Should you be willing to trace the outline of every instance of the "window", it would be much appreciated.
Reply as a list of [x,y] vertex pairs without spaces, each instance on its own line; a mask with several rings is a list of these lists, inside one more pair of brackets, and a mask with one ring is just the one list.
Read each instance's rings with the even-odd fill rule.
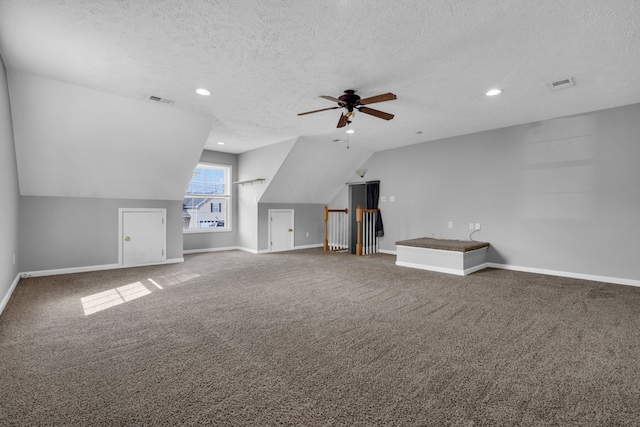
[[191,232],[214,231],[231,231],[230,217],[231,195],[231,167],[227,166],[199,163],[196,167],[188,186],[183,202],[183,231]]

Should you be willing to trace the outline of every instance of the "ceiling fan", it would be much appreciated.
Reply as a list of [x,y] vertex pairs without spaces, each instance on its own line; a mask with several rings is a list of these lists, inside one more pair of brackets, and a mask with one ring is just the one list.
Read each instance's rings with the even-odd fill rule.
[[329,96],[320,96],[320,97],[337,103],[337,106],[300,113],[297,116],[341,108],[347,109],[346,115],[343,111],[338,122],[337,128],[341,128],[352,122],[350,120],[354,114],[354,110],[380,118],[385,120],[389,120],[393,119],[394,115],[367,107],[365,105],[381,102],[393,100],[397,99],[396,95],[392,93],[386,93],[366,98],[362,98],[356,94],[354,89],[344,90],[344,94],[337,98]]

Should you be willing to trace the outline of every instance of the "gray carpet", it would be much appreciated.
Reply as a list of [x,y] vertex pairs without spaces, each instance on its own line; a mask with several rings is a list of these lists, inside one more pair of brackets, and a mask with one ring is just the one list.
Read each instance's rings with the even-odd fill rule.
[[191,255],[181,264],[66,275],[22,280],[0,319],[0,425],[163,425],[430,426],[551,425],[574,426],[638,425],[640,421],[640,288],[489,269],[461,277],[397,267],[393,255],[361,257],[310,250],[256,256],[238,251]]

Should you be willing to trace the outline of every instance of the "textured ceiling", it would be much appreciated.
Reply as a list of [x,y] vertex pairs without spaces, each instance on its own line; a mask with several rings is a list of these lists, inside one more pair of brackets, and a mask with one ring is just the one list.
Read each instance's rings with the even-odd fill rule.
[[[351,144],[375,151],[429,140],[640,102],[640,54],[640,9],[638,0],[582,0],[561,2],[522,0],[435,1],[281,0],[227,1],[201,0],[0,0],[0,49],[6,68],[142,100],[151,94],[175,100],[173,107],[210,115],[212,126],[206,148],[237,153],[296,137],[314,135],[330,140],[344,137],[343,131],[334,129],[340,114],[337,110],[299,117],[295,113],[333,106],[318,95],[339,96],[344,89],[355,89],[364,97],[393,91],[399,100],[377,104],[373,107],[397,115],[389,122],[359,113],[354,120]],[[575,88],[553,92],[546,83],[571,76],[575,78]],[[503,88],[503,94],[490,98],[483,94],[492,87]],[[214,95],[202,98],[193,91],[206,86]]]

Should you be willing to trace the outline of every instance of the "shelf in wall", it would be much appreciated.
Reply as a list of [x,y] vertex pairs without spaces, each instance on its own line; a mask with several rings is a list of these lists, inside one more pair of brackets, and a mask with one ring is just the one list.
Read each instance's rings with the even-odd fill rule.
[[255,178],[257,179],[253,179],[244,181],[233,182],[233,184],[237,184],[244,185],[244,184],[251,183],[252,186],[254,182],[258,182],[263,183],[261,182],[267,180],[263,178]]

